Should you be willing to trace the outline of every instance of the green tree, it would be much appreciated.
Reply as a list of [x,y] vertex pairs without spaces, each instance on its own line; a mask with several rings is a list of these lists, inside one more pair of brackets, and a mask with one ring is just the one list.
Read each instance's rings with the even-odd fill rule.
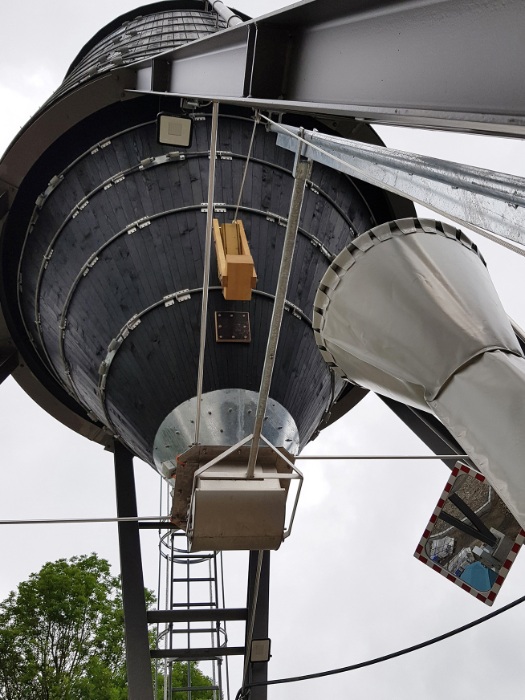
[[[189,667],[192,691],[191,700],[211,700],[213,697],[213,691],[205,689],[213,685],[213,680],[203,674],[197,666],[196,662],[190,662]],[[175,688],[181,688],[188,687],[188,663],[176,662],[172,666],[171,683],[173,691],[172,696],[172,700],[188,700],[188,693],[184,691],[176,691]],[[163,690],[163,683],[161,679],[157,686],[159,691],[157,696],[159,700],[164,697]]]
[[[123,613],[119,578],[112,576],[108,562],[93,554],[48,563],[22,583],[0,605],[0,700],[127,700]],[[213,684],[193,663],[191,670],[192,684],[202,687]],[[173,663],[173,686],[179,685],[179,679],[186,678],[186,664]],[[195,692],[192,700],[206,700],[213,695],[208,691]],[[153,595],[146,590],[146,597],[149,604],[153,603]]]
[[111,575],[109,563],[93,554],[45,564],[39,572],[33,574],[0,604],[0,699],[5,700],[123,700],[127,699],[123,636],[123,616],[119,580]]

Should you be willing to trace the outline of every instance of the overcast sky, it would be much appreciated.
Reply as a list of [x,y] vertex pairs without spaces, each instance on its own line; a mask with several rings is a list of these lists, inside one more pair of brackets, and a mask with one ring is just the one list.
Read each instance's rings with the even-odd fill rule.
[[[302,462],[305,484],[293,535],[272,558],[271,609],[270,633],[272,638],[271,678],[309,673],[362,661],[433,637],[485,614],[489,609],[414,559],[412,555],[449,474],[447,467],[436,461],[318,462]],[[2,387],[2,419],[0,427],[0,519],[114,516],[115,508],[112,456],[55,422],[9,379]],[[277,686],[269,691],[270,699],[366,698],[372,700],[433,700],[481,697],[519,697],[523,694],[525,661],[522,640],[525,605],[460,636],[426,650],[364,670],[291,686]],[[31,0],[3,5],[0,31],[0,152],[59,84],[74,56],[97,30],[118,15],[136,6],[128,0],[80,2]],[[0,526],[0,599],[46,561],[95,551],[108,559],[119,572],[116,525],[47,526]],[[374,396],[370,396],[309,446],[305,452],[318,455],[369,454],[428,454],[426,448]],[[388,145],[525,176],[523,142],[385,128],[379,131]],[[476,239],[488,262],[490,272],[508,313],[525,327],[522,286],[525,260],[484,240]],[[149,466],[135,462],[140,515],[158,514],[159,478]],[[244,557],[231,557],[227,593],[229,605],[242,604],[245,587]],[[525,557],[520,556],[498,598],[496,608],[524,594]],[[146,584],[156,590],[157,560],[155,533],[148,533],[142,542]],[[236,8],[254,16],[279,7],[283,2],[239,0]],[[241,678],[232,679],[233,696]]]

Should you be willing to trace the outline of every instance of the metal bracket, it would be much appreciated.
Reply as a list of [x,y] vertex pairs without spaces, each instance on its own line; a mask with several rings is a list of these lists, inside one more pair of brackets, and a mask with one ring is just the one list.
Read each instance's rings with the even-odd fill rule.
[[[281,473],[271,474],[257,473],[254,478],[257,480],[298,480],[299,484],[288,523],[283,532],[283,540],[290,536],[296,512],[304,478],[302,473],[287,456],[273,445],[261,433],[260,438],[290,469],[291,473]],[[191,514],[193,510],[194,498],[197,482],[199,478],[221,481],[228,481],[233,479],[231,475],[218,473],[208,476],[202,476],[205,472],[239,450],[242,447],[251,441],[253,442],[254,434],[252,433],[231,447],[225,450],[195,471],[193,477],[191,498],[188,510],[189,517],[188,524],[188,533],[191,534]],[[245,480],[253,480],[246,473]]]

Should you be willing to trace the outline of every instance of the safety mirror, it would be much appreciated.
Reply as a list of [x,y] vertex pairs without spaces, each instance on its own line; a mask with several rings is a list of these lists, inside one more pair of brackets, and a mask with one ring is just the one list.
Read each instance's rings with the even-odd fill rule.
[[453,470],[415,553],[415,557],[486,604],[491,606],[525,539],[525,532],[489,483],[481,474],[458,462]]

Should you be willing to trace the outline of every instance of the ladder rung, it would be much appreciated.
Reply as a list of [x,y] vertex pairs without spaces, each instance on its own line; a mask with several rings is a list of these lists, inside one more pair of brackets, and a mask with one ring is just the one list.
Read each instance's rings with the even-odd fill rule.
[[208,633],[217,633],[217,628],[192,628],[188,629],[187,628],[183,629],[173,629],[169,630],[169,634],[187,634]]
[[200,693],[206,691],[218,691],[221,689],[217,686],[194,686],[190,687],[173,687],[172,690],[173,693],[180,692],[191,692],[195,691]]
[[155,649],[150,652],[152,658],[171,658],[179,660],[210,660],[232,655],[244,655],[245,651],[245,647],[214,647],[210,648],[180,649]]
[[149,623],[178,622],[196,622],[219,621],[247,620],[248,616],[248,612],[247,608],[207,608],[209,609],[185,610],[159,610],[147,611],[147,618]]
[[214,581],[215,579],[211,577],[199,577],[197,578],[191,577],[189,578],[176,578],[172,579],[174,583],[175,582],[203,582],[208,581],[206,582]]
[[216,603],[212,602],[200,602],[198,603],[173,603],[172,606],[174,608],[179,608],[183,607],[184,608],[191,609],[194,607],[212,607],[216,606]]
[[179,529],[178,526],[166,521],[139,521],[138,525],[140,529]]

